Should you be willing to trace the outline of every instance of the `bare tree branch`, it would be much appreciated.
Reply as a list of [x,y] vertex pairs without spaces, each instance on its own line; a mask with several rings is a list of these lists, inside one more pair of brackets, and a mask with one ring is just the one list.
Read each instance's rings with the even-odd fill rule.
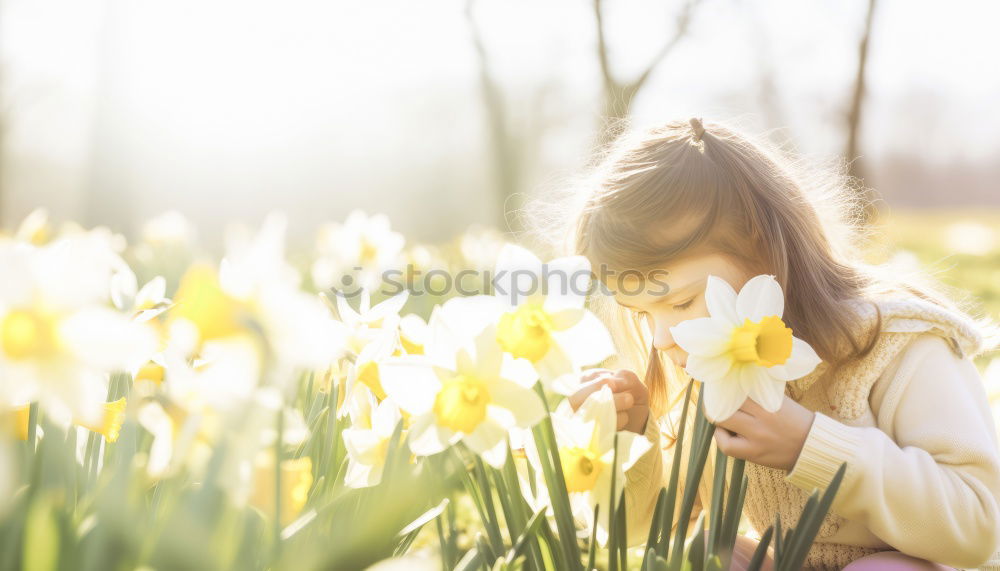
[[516,209],[517,205],[508,203],[516,196],[519,189],[521,166],[515,151],[515,146],[509,127],[509,119],[501,88],[492,73],[488,55],[482,38],[482,34],[474,15],[474,0],[467,0],[465,8],[465,15],[470,31],[475,55],[478,63],[480,90],[484,101],[490,134],[491,150],[495,172],[495,203],[501,228],[508,228],[507,215],[508,210]]
[[[613,125],[630,114],[631,106],[635,96],[642,88],[656,69],[676,48],[688,33],[693,13],[700,0],[687,0],[677,17],[674,26],[674,32],[639,75],[633,81],[621,81],[617,79],[610,64],[609,49],[605,31],[603,8],[603,0],[593,0],[593,6],[597,36],[597,54],[603,80],[604,102],[603,116],[608,123]],[[611,134],[606,127],[602,132],[600,138],[605,142],[610,138]]]
[[[847,139],[845,151],[845,157],[849,165],[849,174],[859,179],[863,178],[863,167],[859,158],[859,141],[866,90],[866,72],[870,40],[874,14],[876,10],[877,0],[869,0],[864,31],[859,43],[857,71],[849,110],[847,114]],[[870,216],[872,212],[866,212]]]

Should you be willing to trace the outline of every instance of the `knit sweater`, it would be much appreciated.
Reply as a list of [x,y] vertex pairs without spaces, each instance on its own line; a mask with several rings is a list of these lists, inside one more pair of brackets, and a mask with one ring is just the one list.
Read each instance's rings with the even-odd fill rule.
[[[802,450],[791,472],[748,463],[745,471],[748,480],[744,516],[760,534],[780,515],[783,528],[795,524],[811,491],[825,489],[843,461],[847,463],[845,477],[806,561],[809,568],[840,569],[851,561],[879,551],[892,550],[958,568],[1000,568],[1000,458],[995,428],[982,380],[970,358],[984,349],[981,335],[969,318],[917,298],[901,298],[876,301],[882,320],[881,333],[873,350],[862,359],[835,369],[822,362],[812,373],[787,385],[786,393],[815,414]],[[626,474],[626,501],[630,544],[643,541],[657,495],[669,472],[674,443],[663,432],[673,415],[648,423],[645,435],[654,445]],[[878,316],[872,303],[858,303],[858,339],[876,323]],[[698,488],[699,506],[710,497],[712,465],[707,466]]]

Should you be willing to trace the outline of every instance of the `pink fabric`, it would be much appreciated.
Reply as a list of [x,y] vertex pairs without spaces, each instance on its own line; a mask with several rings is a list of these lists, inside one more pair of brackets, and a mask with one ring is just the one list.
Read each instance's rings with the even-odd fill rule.
[[[954,571],[954,568],[909,556],[896,551],[886,551],[864,557],[853,562],[845,567],[843,571]],[[740,535],[737,539],[730,567],[730,571],[744,571],[748,566],[757,545],[757,541]],[[762,571],[770,571],[774,565],[771,556],[774,552],[769,547],[768,555],[762,567]]]
[[857,560],[846,566],[844,571],[952,571],[954,568],[916,558],[894,551],[888,551],[867,556]]

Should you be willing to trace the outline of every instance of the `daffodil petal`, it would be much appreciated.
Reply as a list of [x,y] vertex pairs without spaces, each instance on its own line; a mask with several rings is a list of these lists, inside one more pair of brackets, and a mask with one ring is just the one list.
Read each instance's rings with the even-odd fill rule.
[[548,388],[551,382],[563,375],[576,372],[577,370],[570,358],[557,343],[550,347],[543,358],[534,364],[536,370],[541,378]]
[[551,334],[561,349],[567,354],[574,365],[581,368],[599,363],[615,354],[614,344],[606,327],[596,315],[589,311],[585,311],[578,323],[569,329],[552,331]]
[[456,356],[462,345],[461,339],[451,327],[451,320],[446,318],[446,312],[439,306],[433,311],[429,321],[429,342],[425,350],[426,358],[437,366],[453,370],[457,367]]
[[476,353],[475,367],[478,378],[494,378],[498,376],[501,370],[504,354],[497,341],[496,326],[490,325],[483,330],[475,339]]
[[534,386],[538,379],[538,373],[528,359],[516,358],[504,353],[500,373],[500,377],[513,382],[523,387],[530,388]]
[[355,461],[367,465],[372,465],[381,462],[380,453],[380,448],[383,438],[373,432],[374,431],[349,428],[344,430],[342,434],[346,449],[351,458]]
[[602,454],[613,447],[614,437],[617,425],[617,412],[614,405],[613,394],[609,387],[605,386],[590,395],[578,409],[578,413],[582,419],[596,423],[591,441],[588,447]]
[[340,319],[344,322],[350,325],[356,324],[360,319],[360,314],[351,307],[345,295],[337,291],[336,296],[336,303]]
[[[643,455],[652,448],[652,443],[646,438],[632,432],[624,431],[619,434],[619,453],[623,455],[620,458],[623,470],[629,470],[639,459]],[[621,434],[629,435],[625,442],[625,446],[622,446]],[[651,415],[647,422],[655,422]]]
[[558,331],[568,329],[575,326],[583,319],[586,311],[582,308],[570,307],[551,312],[548,314],[551,319],[553,329]]
[[734,325],[739,323],[739,319],[736,306],[737,302],[737,294],[733,287],[727,282],[719,277],[710,275],[707,280],[705,293],[707,309],[712,317]]
[[740,370],[740,383],[751,399],[770,412],[775,412],[780,408],[784,398],[784,390],[786,383],[769,375],[767,370],[756,365],[745,365]]
[[729,418],[739,409],[747,398],[747,394],[734,378],[731,382],[723,381],[702,383],[702,389],[704,393],[704,404],[706,417],[712,422],[718,422]]
[[473,338],[487,326],[496,323],[502,313],[508,309],[506,305],[495,296],[481,295],[451,298],[439,306],[435,307],[434,313],[440,312],[446,323],[460,338]]
[[410,356],[387,359],[379,365],[380,379],[384,390],[403,410],[415,415],[422,414],[431,410],[436,396],[441,386],[441,382],[434,370],[425,359]]
[[590,261],[585,256],[568,256],[551,260],[545,264],[547,275],[544,308],[548,313],[555,313],[565,309],[583,309],[586,298],[591,281]]
[[729,323],[715,318],[696,318],[683,321],[670,328],[671,336],[677,345],[690,355],[716,356],[725,352],[731,335],[732,327]]
[[402,417],[399,408],[393,400],[387,397],[375,409],[371,417],[372,431],[376,434],[385,437],[391,436]]
[[742,288],[737,296],[736,305],[738,317],[741,322],[746,319],[757,322],[767,316],[782,316],[784,307],[784,301],[781,287],[772,275],[758,275],[747,282]]
[[506,445],[507,429],[499,423],[488,417],[479,424],[473,432],[464,436],[463,441],[471,449],[482,456],[485,461],[496,468],[502,467],[506,458]]
[[803,340],[793,337],[791,354],[784,364],[771,367],[768,370],[772,377],[785,381],[792,381],[803,377],[812,372],[821,361],[820,358],[809,344]]
[[687,358],[685,369],[690,376],[699,381],[707,383],[716,382],[723,382],[729,374],[733,366],[732,360],[727,355],[708,356],[704,356],[696,354],[689,354]]
[[433,413],[427,413],[419,416],[415,416],[410,427],[408,440],[411,451],[418,456],[428,456],[441,452],[457,439],[453,430],[437,425]]
[[543,265],[540,259],[525,248],[512,244],[506,244],[499,253],[495,268],[495,280],[496,296],[513,306],[532,300],[543,300],[542,292],[543,286],[541,282],[543,271]]
[[534,426],[545,416],[545,410],[537,394],[532,390],[508,381],[501,381],[490,384],[489,390],[492,403],[509,411],[513,414],[516,426],[524,428]]
[[400,293],[389,298],[379,303],[372,307],[367,318],[373,321],[376,321],[390,315],[398,315],[402,309],[409,297],[409,291],[405,290]]

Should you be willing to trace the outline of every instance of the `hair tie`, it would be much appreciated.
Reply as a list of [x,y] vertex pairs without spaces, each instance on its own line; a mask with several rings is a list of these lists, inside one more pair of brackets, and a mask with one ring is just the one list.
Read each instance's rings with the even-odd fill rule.
[[702,137],[705,132],[705,129],[700,118],[691,118],[689,122],[692,129],[694,133],[694,141],[697,142],[701,141]]

